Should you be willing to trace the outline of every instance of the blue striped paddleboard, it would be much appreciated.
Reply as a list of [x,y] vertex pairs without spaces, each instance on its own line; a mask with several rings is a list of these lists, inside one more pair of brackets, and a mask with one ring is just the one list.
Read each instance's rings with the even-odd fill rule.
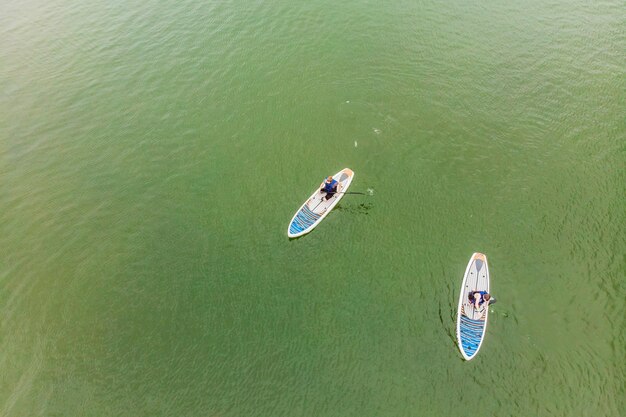
[[489,292],[489,273],[486,254],[478,253],[474,253],[471,258],[467,266],[463,280],[459,299],[456,331],[459,348],[465,360],[471,360],[478,352],[484,339],[487,326],[488,310],[488,303],[485,303],[477,309],[469,299],[469,294],[473,291],[484,291]]
[[354,177],[354,173],[350,168],[346,168],[332,176],[338,183],[337,192],[330,199],[326,200],[326,193],[322,193],[320,190],[323,186],[324,180],[307,201],[303,204],[293,217],[288,228],[288,237],[293,238],[301,236],[311,231],[322,221],[341,199],[351,183]]

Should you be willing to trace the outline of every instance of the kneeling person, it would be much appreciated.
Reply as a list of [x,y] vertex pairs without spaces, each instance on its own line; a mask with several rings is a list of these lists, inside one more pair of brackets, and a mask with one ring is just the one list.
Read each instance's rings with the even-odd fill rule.
[[322,184],[322,189],[321,187],[320,192],[325,192],[326,194],[325,198],[328,200],[334,196],[334,194],[338,192],[338,185],[339,185],[338,181],[333,178],[332,176],[328,176]]
[[474,306],[474,308],[478,310],[480,306],[484,304],[489,305],[491,299],[491,295],[485,291],[473,291],[469,293],[469,300]]

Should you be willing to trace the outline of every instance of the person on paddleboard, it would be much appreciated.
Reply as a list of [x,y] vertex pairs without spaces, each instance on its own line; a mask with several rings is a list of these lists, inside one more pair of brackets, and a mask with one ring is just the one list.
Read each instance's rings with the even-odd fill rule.
[[485,291],[478,291],[476,290],[469,293],[469,301],[473,304],[475,309],[477,310],[483,305],[488,306],[491,300],[491,295]]
[[320,192],[326,193],[326,197],[325,195],[326,200],[328,200],[333,197],[336,192],[337,194],[339,182],[336,180],[331,176],[328,176],[322,184],[321,187]]

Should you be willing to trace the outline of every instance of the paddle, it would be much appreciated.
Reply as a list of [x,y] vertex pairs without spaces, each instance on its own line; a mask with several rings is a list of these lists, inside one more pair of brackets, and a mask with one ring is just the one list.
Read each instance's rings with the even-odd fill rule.
[[374,196],[374,191],[372,188],[369,188],[368,187],[367,192],[337,192],[334,194],[351,194]]

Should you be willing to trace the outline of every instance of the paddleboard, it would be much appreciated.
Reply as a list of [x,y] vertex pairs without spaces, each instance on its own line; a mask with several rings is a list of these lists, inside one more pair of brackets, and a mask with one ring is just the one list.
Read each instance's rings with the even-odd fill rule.
[[319,191],[323,186],[323,181],[311,196],[300,208],[292,218],[288,228],[288,237],[293,238],[298,237],[308,233],[314,229],[328,214],[342,198],[350,185],[354,177],[354,173],[350,168],[346,168],[333,175],[333,178],[338,181],[337,192],[330,199],[326,200],[326,193]]
[[487,326],[488,312],[488,305],[485,303],[477,309],[469,298],[469,294],[473,291],[485,291],[489,294],[489,273],[486,254],[478,253],[474,253],[471,258],[467,266],[463,279],[458,306],[457,321],[457,329],[456,329],[458,345],[463,357],[467,360],[471,360],[478,352],[484,339]]

